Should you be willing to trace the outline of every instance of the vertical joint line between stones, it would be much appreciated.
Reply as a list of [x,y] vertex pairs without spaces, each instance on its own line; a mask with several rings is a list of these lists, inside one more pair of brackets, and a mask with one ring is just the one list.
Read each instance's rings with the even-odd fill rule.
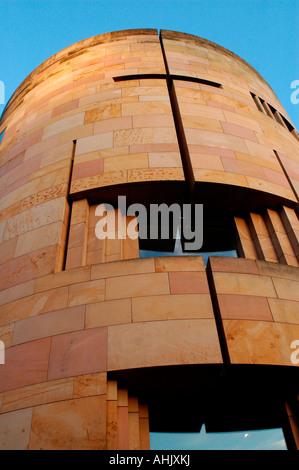
[[70,169],[68,184],[67,193],[67,198],[70,204],[70,192],[72,177],[73,172],[74,160],[76,148],[77,140],[73,140],[73,144],[71,156]]
[[166,79],[170,101],[177,137],[179,147],[181,156],[182,163],[185,179],[187,186],[187,192],[186,197],[192,202],[194,198],[195,179],[192,167],[191,160],[189,152],[183,124],[176,93],[173,82],[169,69],[165,50],[161,33],[159,37],[166,73]]
[[216,325],[220,346],[224,366],[228,366],[231,364],[229,352],[228,348],[222,319],[218,300],[217,295],[212,269],[210,262],[208,259],[206,270],[207,279],[209,288],[210,296],[214,313]]
[[66,234],[64,250],[64,254],[62,267],[62,271],[65,271],[66,267],[67,254],[70,231],[71,218],[72,212],[72,200],[70,196],[70,191],[72,178],[74,162],[77,140],[73,140],[73,144],[71,156],[70,169],[68,184],[67,193],[66,195],[67,203],[69,206],[69,211],[66,229]]
[[299,203],[299,197],[295,188],[288,174],[280,157],[277,151],[275,150],[273,150],[285,176],[296,198]]

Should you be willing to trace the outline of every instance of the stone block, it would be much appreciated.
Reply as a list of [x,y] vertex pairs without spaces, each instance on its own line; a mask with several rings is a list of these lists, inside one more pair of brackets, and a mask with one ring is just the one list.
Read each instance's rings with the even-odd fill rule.
[[69,287],[69,291],[68,304],[70,306],[86,304],[94,302],[98,302],[105,299],[105,281],[101,279],[99,280],[95,280],[81,283],[73,284]]
[[55,289],[62,286],[67,286],[73,284],[82,282],[90,280],[90,266],[85,266],[87,267],[82,267],[65,271],[54,273],[47,276],[42,276],[35,280],[35,292],[42,292],[51,289]]
[[213,272],[241,273],[250,274],[260,274],[256,264],[255,260],[250,260],[243,258],[216,257],[212,256],[208,258]]
[[118,413],[117,400],[109,400],[108,398],[107,403],[107,422],[106,426],[107,436],[107,450],[113,450],[118,448],[117,443],[117,439],[118,417]]
[[[203,118],[212,119],[220,121],[224,120],[223,110],[218,108],[206,106],[205,104],[201,104],[185,102],[182,99],[181,101],[178,93],[179,106],[181,114],[183,119],[183,124],[186,117],[192,116],[196,117],[200,116],[202,120]],[[205,145],[209,145],[209,143],[202,142],[192,142],[188,139],[188,143],[196,143]],[[199,131],[199,129],[192,131],[191,136],[195,136]],[[211,131],[207,131],[201,130],[201,132],[213,132]],[[212,144],[215,142],[211,141],[210,143]],[[222,131],[220,134],[224,135]]]
[[50,246],[52,247],[43,248],[7,262],[0,266],[0,289],[6,289],[16,285],[54,272],[56,267],[57,245]]
[[194,169],[194,175],[196,181],[204,181],[223,184],[235,185],[244,187],[248,187],[247,177],[244,175],[216,170],[204,169]]
[[97,121],[101,121],[107,119],[112,119],[117,118],[122,116],[121,108],[121,104],[113,101],[108,104],[109,103],[103,103],[101,104],[96,108],[86,111],[85,116],[85,124],[86,124]]
[[78,246],[68,248],[66,262],[66,270],[74,269],[81,266],[85,264],[84,262],[85,258],[85,254],[83,248],[83,244]]
[[104,169],[104,163],[103,159],[96,159],[98,160],[86,161],[83,163],[79,163],[79,164],[75,162],[73,169],[72,178],[72,180],[74,180],[87,177],[96,175],[100,175],[103,173]]
[[223,324],[228,346],[230,357],[232,364],[255,364],[292,366],[291,358],[292,350],[290,346],[293,341],[298,338],[299,330],[299,326],[286,323],[267,322],[261,321],[243,320],[224,320]]
[[240,152],[236,152],[236,155],[237,159],[243,161],[258,165],[262,168],[268,168],[279,171],[279,163],[271,158],[270,157],[266,158],[258,157],[260,156],[250,155],[247,151],[247,153]]
[[248,128],[255,132],[261,133],[262,131],[261,127],[258,121],[249,117],[225,110],[224,113],[227,123],[231,123],[236,125],[240,125],[248,129]]
[[0,258],[2,263],[4,263],[9,261],[13,259],[14,257],[15,252],[18,239],[16,237],[14,238],[1,244],[0,247]]
[[129,432],[128,411],[128,407],[117,406],[117,449],[122,450],[128,450],[129,448]]
[[145,294],[150,295],[169,294],[169,282],[167,273],[148,273],[146,274],[141,274],[127,275],[125,279],[123,276],[110,278],[106,279],[106,299],[108,300],[132,297],[144,296]]
[[211,106],[219,108],[223,110],[230,111],[228,112],[235,113],[235,110],[233,106],[223,103],[219,103],[215,101],[210,100],[206,100],[206,102],[207,106]]
[[259,276],[252,274],[226,273],[218,272],[213,273],[217,294],[230,294],[249,295],[267,297],[277,297],[271,278],[267,276]]
[[0,416],[0,446],[2,450],[18,450],[16,451],[24,450],[28,450],[28,447],[30,435],[32,414],[32,408],[27,408],[27,409],[15,411],[13,412],[4,414]]
[[193,169],[194,168],[205,169],[212,169],[217,170],[224,171],[222,160],[219,156],[214,155],[212,156],[208,154],[197,154],[191,153],[190,155]]
[[49,201],[35,205],[31,208],[27,210],[23,210],[19,213],[7,220],[3,236],[3,240],[6,241],[43,226],[63,220],[63,215],[65,211],[65,198],[60,197]]
[[102,372],[106,371],[107,344],[107,328],[95,328],[93,329],[80,331],[58,335],[52,338],[51,352],[49,362],[48,379],[51,380],[67,377],[92,373]]
[[158,128],[139,128],[135,129],[121,130],[114,131],[114,146],[119,147],[128,145],[151,144],[155,143],[170,144],[176,143],[177,141],[176,133],[174,127],[160,127]]
[[52,115],[53,118],[59,115],[62,115],[67,112],[72,111],[78,107],[79,103],[79,99],[73,99],[75,100],[68,101],[57,106],[53,108]]
[[[4,347],[7,348],[11,346],[13,334],[14,334],[14,324],[7,324],[5,325],[0,327],[0,338],[3,343],[4,343]],[[5,357],[5,353],[4,351],[4,355]]]
[[157,115],[153,114],[149,114],[141,115],[137,115],[133,116],[133,128],[156,127],[163,127],[170,128],[174,126],[174,120],[172,116],[172,115],[157,114]]
[[294,267],[289,266],[281,264],[273,263],[269,263],[264,261],[258,260],[256,263],[260,274],[266,276],[276,277],[281,278],[287,280],[287,279],[297,281],[299,282],[299,275],[298,270]]
[[80,155],[86,153],[108,148],[113,147],[113,132],[108,132],[100,134],[85,137],[78,139],[76,147],[76,155]]
[[134,322],[139,322],[163,320],[185,319],[198,318],[214,318],[210,294],[174,294],[170,295],[149,296],[134,298],[132,300],[132,317]]
[[131,116],[126,116],[122,117],[118,117],[109,119],[106,119],[94,122],[94,134],[99,134],[106,133],[117,130],[122,129],[128,129],[133,127],[133,121]]
[[43,405],[34,409],[32,420],[29,450],[79,450],[106,450],[106,400],[104,396],[95,396]]
[[148,154],[148,164],[149,168],[169,167],[180,168],[182,167],[182,162],[180,154],[177,152],[153,152]]
[[13,338],[12,345],[33,341],[37,339],[48,337],[79,330],[84,329],[85,311],[85,307],[81,305],[65,309],[62,309],[31,317],[17,322],[15,328]]
[[74,377],[73,382],[73,398],[81,398],[89,396],[101,395],[105,395],[107,391],[107,375],[104,371],[103,373],[98,373],[85,375]]
[[274,321],[281,322],[299,324],[299,306],[298,302],[290,300],[269,298],[268,300],[271,311]]
[[31,253],[37,250],[59,244],[61,235],[62,226],[62,222],[55,222],[55,223],[44,226],[36,229],[29,232],[24,233],[18,237],[18,239],[15,251],[15,258],[17,258],[28,253]]
[[238,173],[248,175],[256,178],[265,179],[265,174],[262,168],[259,166],[253,163],[244,161],[235,160],[230,158],[226,159],[227,158],[222,157],[222,163],[225,171],[226,171],[234,173]]
[[131,299],[121,299],[119,300],[115,300],[99,302],[91,303],[86,306],[86,328],[92,328],[111,325],[127,323],[131,323]]
[[290,300],[299,301],[299,282],[294,280],[278,278],[279,277],[274,277],[272,278],[278,298]]
[[0,324],[7,324],[11,322],[18,321],[37,315],[39,315],[51,311],[59,310],[62,308],[67,307],[68,291],[68,287],[61,287],[54,290],[49,290],[44,292],[26,296],[23,298],[17,299],[2,306]]
[[233,150],[205,145],[192,145],[192,144],[188,146],[191,153],[192,154],[213,155],[223,157],[236,159],[236,154]]
[[170,288],[171,294],[207,294],[209,293],[209,289],[207,280],[205,272],[169,272],[169,278]]
[[19,388],[5,392],[3,403],[1,410],[2,413],[6,413],[10,411],[25,408],[27,408],[52,402],[71,399],[73,395],[73,378],[68,378],[68,379],[39,383],[25,387]]
[[51,343],[51,338],[45,338],[28,343],[12,347],[5,351],[5,364],[1,366],[0,387],[0,391],[4,391],[16,388],[30,385],[41,382],[47,381],[48,365]]
[[[222,294],[217,295],[221,316],[224,319],[237,319],[250,320],[273,321],[270,308],[266,297],[262,297],[246,295]],[[278,300],[276,299],[268,299],[271,300]]]
[[144,102],[130,103],[126,103],[122,105],[122,116],[131,116],[160,115],[171,114],[170,103],[162,101],[158,102]]
[[131,450],[140,450],[140,441],[139,420],[139,416],[138,412],[130,412],[130,410],[129,409],[128,420],[129,440],[129,444],[128,448]]
[[125,170],[139,168],[148,168],[149,165],[147,153],[141,153],[139,154],[135,154],[121,155],[117,157],[116,156],[106,157],[103,159],[104,169],[104,173],[121,170]]
[[72,248],[78,247],[84,245],[85,237],[86,237],[87,227],[85,223],[80,223],[72,225],[71,225],[69,233],[68,244],[68,250]]
[[48,125],[44,130],[42,139],[44,140],[50,137],[69,129],[79,126],[83,125],[84,121],[84,113],[80,113],[78,114],[74,114],[58,120],[52,124]]
[[155,258],[155,268],[156,272],[180,272],[189,271],[187,272],[199,271],[204,272],[205,268],[203,258],[200,256],[195,256],[177,257],[159,257]]
[[184,174],[182,169],[178,168],[156,168],[154,169],[144,169],[128,170],[128,182],[131,183],[139,182],[158,181],[184,181]]
[[214,320],[208,319],[201,319],[199,320],[173,320],[158,322],[135,323],[128,325],[113,326],[109,327],[108,338],[108,370],[112,370],[171,365],[194,364],[221,363],[222,361],[218,337]]
[[119,261],[108,263],[95,265],[91,267],[91,279],[99,279],[137,274],[146,273],[154,273],[155,269],[154,258],[145,258],[143,259],[133,260]]
[[252,189],[254,189],[266,192],[279,195],[284,198],[286,198],[292,201],[295,201],[295,197],[293,193],[293,191],[286,187],[269,181],[258,179],[251,176],[246,176],[246,179],[248,183],[248,187]]
[[98,175],[87,177],[77,180],[72,181],[70,193],[74,194],[78,192],[117,184],[122,184],[127,183],[127,179],[128,179],[126,171],[116,171],[107,173],[105,173],[102,175]]
[[227,121],[222,121],[221,123],[224,133],[240,137],[247,139],[251,141],[258,142],[258,140],[254,131],[245,127],[232,123],[226,122]]

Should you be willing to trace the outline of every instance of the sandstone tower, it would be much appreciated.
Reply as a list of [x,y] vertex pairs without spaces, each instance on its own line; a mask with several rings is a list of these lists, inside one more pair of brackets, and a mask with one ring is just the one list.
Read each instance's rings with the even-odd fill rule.
[[[45,61],[25,79],[8,102],[1,119],[0,169],[1,173],[0,230],[0,338],[5,347],[5,364],[0,364],[0,449],[150,449],[149,431],[193,431],[205,424],[207,431],[230,431],[240,429],[282,428],[289,449],[299,447],[298,415],[299,303],[298,237],[299,151],[298,133],[273,91],[257,71],[235,54],[205,39],[177,32],[137,29],[100,35],[74,44]],[[119,221],[126,228],[139,217],[119,210],[118,197],[125,197],[127,205],[140,204],[148,208],[153,204],[203,204],[203,246],[199,253],[184,253],[184,240],[147,240],[119,235]],[[96,235],[97,207],[115,207],[116,224],[111,237],[100,240]]]

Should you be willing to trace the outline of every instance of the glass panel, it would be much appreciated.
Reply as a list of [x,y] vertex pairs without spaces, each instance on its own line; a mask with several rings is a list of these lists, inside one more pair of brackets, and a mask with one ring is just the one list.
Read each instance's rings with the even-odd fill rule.
[[200,433],[160,433],[154,432],[150,433],[150,438],[151,450],[287,450],[287,448],[282,429],[278,428],[274,429],[269,429],[231,432],[211,433],[207,433],[203,424]]
[[171,240],[140,240],[139,244],[140,248],[139,253],[140,258],[164,256],[196,256],[194,255],[202,256],[206,266],[209,256],[238,257],[238,253],[235,245],[235,241],[231,230],[226,228],[208,226],[204,228],[204,234],[203,245],[201,249],[197,251],[183,251],[184,241],[181,241],[180,236],[178,231],[175,241]]

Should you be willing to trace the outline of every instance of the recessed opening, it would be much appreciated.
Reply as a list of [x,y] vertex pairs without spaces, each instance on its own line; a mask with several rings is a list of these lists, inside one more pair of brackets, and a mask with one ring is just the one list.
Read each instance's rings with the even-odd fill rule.
[[299,136],[297,131],[291,123],[282,115],[271,105],[256,95],[254,93],[250,92],[252,97],[255,102],[256,105],[259,110],[260,111],[266,114],[270,117],[275,119],[278,123],[287,128],[294,136],[295,137],[299,140]]
[[258,96],[251,92],[251,95],[256,105],[258,110],[261,112],[265,113],[265,111],[263,107],[262,106],[261,101]]
[[182,373],[179,384],[175,377],[175,372],[159,382],[159,390],[152,394],[149,401],[149,418],[151,450],[287,450],[291,444],[288,440],[289,426],[282,393],[283,384],[276,384],[276,390],[272,388],[276,381],[270,369],[245,368],[238,367],[228,375],[223,374],[218,375],[210,368],[190,369],[190,375]]
[[[113,77],[113,80],[116,82],[132,80],[153,79],[166,79],[168,75],[164,74],[132,74],[128,75],[124,75]],[[212,86],[218,88],[222,88],[222,85],[220,83],[205,79],[201,79],[201,78],[182,75],[170,74],[170,78],[174,80],[179,80],[193,82],[207,85]]]
[[113,77],[113,80],[116,82],[132,80],[152,79],[166,79],[166,74],[131,74],[129,75],[124,75]]
[[199,432],[169,433],[164,433],[154,432],[150,433],[150,442],[151,450],[287,450],[287,448],[282,428],[266,429],[250,430],[223,432],[207,432],[204,424]]
[[[193,224],[189,222],[187,217],[182,217],[180,225],[174,225],[174,219],[170,220],[169,238],[165,239],[161,236],[161,228],[162,220],[156,221],[156,225],[154,233],[159,234],[157,238],[153,239],[150,232],[152,228],[151,221],[147,219],[147,238],[139,237],[139,254],[140,258],[163,256],[202,256],[206,266],[209,256],[239,257],[237,246],[234,234],[234,223],[232,219],[228,217],[224,219],[218,214],[213,217],[209,216],[203,216],[202,220]],[[141,235],[145,232],[144,219],[138,217],[139,231]]]

